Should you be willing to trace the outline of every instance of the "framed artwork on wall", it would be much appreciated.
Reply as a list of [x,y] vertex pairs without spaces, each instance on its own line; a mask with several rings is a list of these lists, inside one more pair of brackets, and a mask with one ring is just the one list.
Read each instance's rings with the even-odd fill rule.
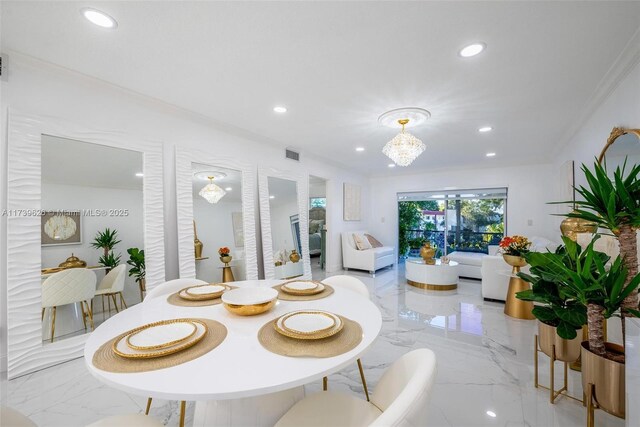
[[81,221],[81,216],[80,211],[45,211],[41,217],[41,246],[71,245],[82,244]]
[[348,221],[361,221],[361,186],[354,184],[344,183],[343,190],[343,220]]

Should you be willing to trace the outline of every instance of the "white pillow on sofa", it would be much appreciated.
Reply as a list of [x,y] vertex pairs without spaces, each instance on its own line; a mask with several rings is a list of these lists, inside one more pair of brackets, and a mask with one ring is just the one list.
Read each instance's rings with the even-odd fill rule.
[[367,237],[364,235],[354,233],[353,236],[356,247],[359,250],[365,250],[373,248]]

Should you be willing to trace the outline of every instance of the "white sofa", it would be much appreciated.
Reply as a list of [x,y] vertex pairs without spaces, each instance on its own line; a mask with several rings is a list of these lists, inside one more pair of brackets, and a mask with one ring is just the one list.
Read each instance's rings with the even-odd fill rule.
[[[510,277],[509,275],[512,269],[504,260],[502,255],[497,254],[497,247],[490,247],[490,255],[485,255],[482,259],[481,271],[482,285],[482,295],[484,299],[505,302]],[[534,237],[530,239],[532,243],[530,250],[538,252],[555,251],[559,244],[541,237]],[[529,273],[529,266],[521,268],[522,272]]]
[[448,255],[449,259],[458,263],[459,276],[462,277],[480,279],[482,278],[481,271],[482,261],[487,255],[483,253],[455,251]]
[[345,270],[352,269],[364,270],[370,272],[375,278],[375,272],[380,269],[389,266],[393,266],[396,262],[395,248],[388,246],[363,250],[358,250],[356,246],[353,234],[364,235],[368,231],[351,231],[342,233],[342,245],[343,267]]

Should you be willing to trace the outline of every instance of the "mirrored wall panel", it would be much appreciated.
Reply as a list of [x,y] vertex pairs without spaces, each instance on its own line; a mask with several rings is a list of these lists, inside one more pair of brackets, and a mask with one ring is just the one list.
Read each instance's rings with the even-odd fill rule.
[[41,271],[42,339],[46,344],[87,333],[110,316],[141,302],[145,288],[143,181],[143,154],[139,152],[46,135],[42,135],[41,156]]
[[302,259],[301,227],[300,222],[297,185],[296,181],[268,176],[268,182],[270,221],[275,279],[287,279],[304,276],[304,269]]
[[324,270],[326,266],[326,241],[327,229],[326,224],[327,210],[326,181],[322,178],[314,176],[309,176],[309,204],[308,208],[309,222],[308,232],[309,236],[309,253],[311,260],[311,266],[313,271]]
[[608,175],[613,177],[613,174],[618,167],[622,168],[626,163],[625,171],[627,172],[635,165],[640,164],[640,137],[633,133],[628,133],[618,137],[606,150],[603,157],[603,161],[606,166]]
[[238,170],[196,163],[192,163],[192,189],[194,240],[193,248],[195,261],[196,278],[210,283],[217,282],[228,282],[246,279],[245,256],[245,247],[242,190],[242,172]]

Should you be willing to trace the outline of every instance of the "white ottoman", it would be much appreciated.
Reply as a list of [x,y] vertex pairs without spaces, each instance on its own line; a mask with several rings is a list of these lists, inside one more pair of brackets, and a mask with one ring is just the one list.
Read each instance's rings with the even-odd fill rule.
[[422,289],[440,291],[447,291],[457,289],[458,281],[458,262],[452,261],[448,264],[444,264],[438,259],[435,264],[427,264],[420,258],[411,258],[406,260],[405,265],[405,275],[408,284]]

